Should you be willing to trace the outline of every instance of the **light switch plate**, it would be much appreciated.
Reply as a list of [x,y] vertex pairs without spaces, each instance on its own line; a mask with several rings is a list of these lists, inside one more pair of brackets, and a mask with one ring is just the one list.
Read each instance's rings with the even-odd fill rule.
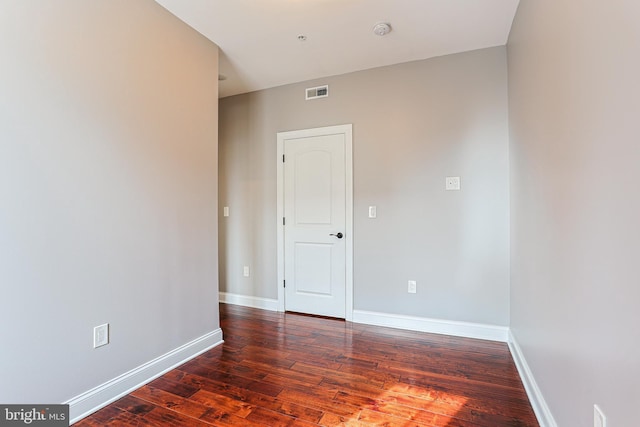
[[250,275],[250,271],[249,266],[244,266],[243,269],[243,273],[244,277],[249,277]]
[[371,218],[376,218],[377,216],[377,207],[375,206],[369,206],[368,211],[368,217]]
[[409,280],[408,283],[408,293],[416,293],[417,289],[417,282],[413,280]]
[[460,177],[446,177],[446,183],[445,187],[447,191],[455,191],[460,190]]
[[226,205],[223,209],[223,216],[225,217],[229,217],[229,207],[227,206]]

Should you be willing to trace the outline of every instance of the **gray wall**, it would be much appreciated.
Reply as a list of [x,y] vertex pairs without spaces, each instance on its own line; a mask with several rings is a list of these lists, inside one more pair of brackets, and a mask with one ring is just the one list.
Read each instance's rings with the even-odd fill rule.
[[[506,48],[500,47],[392,66],[291,85],[222,99],[220,105],[220,206],[230,206],[230,218],[220,217],[220,272],[221,292],[277,299],[276,270],[276,132],[348,123],[354,126],[354,301],[355,309],[502,325],[509,322],[509,229],[507,94]],[[329,83],[330,98],[304,101],[304,88]],[[462,176],[462,192],[444,192],[445,176]],[[418,280],[418,293],[407,294],[407,279]],[[367,219],[367,206],[377,205],[378,219]],[[242,278],[242,265],[252,267],[252,277]]]
[[638,336],[640,291],[640,142],[640,46],[640,3],[628,1],[609,2],[554,0],[522,0],[508,44],[510,122],[512,247],[511,327],[558,424],[563,427],[593,425],[593,404],[599,404],[608,416],[609,426],[638,426],[637,406],[640,401],[640,340]]
[[[152,0],[69,0],[41,1],[3,0],[0,4],[0,250],[0,402],[62,402],[219,327],[217,300],[217,47],[168,13]],[[93,327],[106,322],[111,324],[111,345],[94,350],[92,346]]]

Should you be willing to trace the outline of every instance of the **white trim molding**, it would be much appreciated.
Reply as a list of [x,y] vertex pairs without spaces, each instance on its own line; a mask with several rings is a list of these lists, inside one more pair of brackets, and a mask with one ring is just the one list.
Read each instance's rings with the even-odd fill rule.
[[508,338],[508,327],[502,326],[456,321],[426,318],[402,315],[358,310],[354,310],[353,317],[353,322],[358,323],[417,331],[471,338],[503,342],[507,342]]
[[224,342],[221,328],[219,328],[148,362],[73,398],[64,403],[70,405],[70,424],[74,423],[118,399],[180,365]]
[[278,300],[252,296],[221,292],[219,294],[219,301],[223,303],[267,310],[272,311],[278,311]]
[[521,349],[511,330],[509,330],[509,338],[508,342],[509,348],[524,386],[527,395],[537,418],[540,427],[557,427],[557,424],[544,398],[542,393],[537,384]]

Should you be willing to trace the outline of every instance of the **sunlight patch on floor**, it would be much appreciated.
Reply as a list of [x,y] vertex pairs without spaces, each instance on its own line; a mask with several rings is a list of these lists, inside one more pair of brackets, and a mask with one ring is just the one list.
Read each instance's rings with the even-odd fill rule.
[[[383,420],[382,413],[387,421],[389,416],[398,417],[397,426],[432,425],[438,425],[445,426],[455,418],[468,402],[468,398],[459,395],[438,391],[429,390],[425,388],[408,384],[396,384],[392,385],[374,398],[370,398],[370,403],[360,405],[361,410],[348,416],[337,416],[330,414],[326,414],[319,424],[329,426],[341,426],[356,427],[374,424]],[[406,394],[407,390],[415,390],[420,389],[420,397]]]

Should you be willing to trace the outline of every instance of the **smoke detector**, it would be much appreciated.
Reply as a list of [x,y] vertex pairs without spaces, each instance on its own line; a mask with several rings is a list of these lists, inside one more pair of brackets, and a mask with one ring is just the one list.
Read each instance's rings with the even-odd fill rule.
[[389,24],[385,23],[377,23],[373,28],[374,35],[375,34],[379,36],[383,36],[387,34],[391,31],[391,28]]

